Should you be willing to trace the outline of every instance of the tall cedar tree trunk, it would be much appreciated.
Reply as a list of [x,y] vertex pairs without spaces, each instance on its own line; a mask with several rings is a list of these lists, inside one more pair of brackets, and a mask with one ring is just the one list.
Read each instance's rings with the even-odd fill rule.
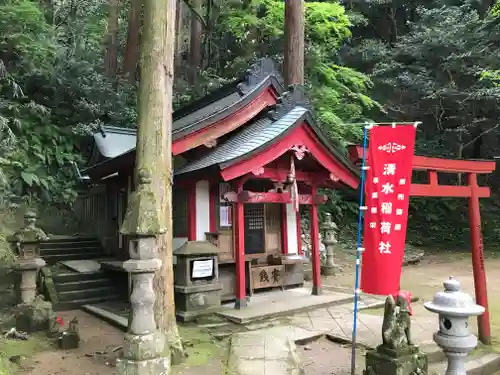
[[173,63],[175,38],[175,0],[144,0],[144,26],[141,44],[138,126],[137,157],[137,169],[146,169],[151,174],[154,187],[158,197],[160,214],[165,220],[166,231],[159,236],[159,244],[158,255],[162,262],[162,266],[155,276],[154,283],[154,289],[156,293],[155,318],[159,330],[165,333],[170,345],[174,362],[178,364],[179,358],[183,358],[183,350],[175,318],[175,310],[173,288],[172,229],[171,205],[172,179],[172,165],[171,146]]
[[175,66],[177,76],[182,65],[182,47],[183,33],[184,25],[183,21],[184,19],[184,15],[183,0],[177,0],[176,17],[176,32],[175,55]]
[[140,16],[142,4],[142,0],[132,0],[128,14],[128,25],[126,45],[124,55],[123,70],[124,74],[128,77],[131,82],[135,82],[138,58],[139,33],[140,25]]
[[[190,39],[189,62],[189,81],[192,85],[196,86],[198,76],[198,72],[201,65],[202,32],[202,25],[200,21],[194,12],[191,12],[191,24]],[[202,0],[192,0],[192,5],[195,10],[201,15]]]
[[105,40],[105,71],[109,76],[114,77],[116,73],[117,67],[117,55],[118,43],[117,39],[118,27],[118,16],[119,12],[118,5],[119,7],[118,0],[108,0],[108,13],[107,28],[107,32]]
[[285,3],[285,40],[284,63],[284,72],[286,85],[297,84],[304,84],[304,51],[305,19],[305,9],[304,0],[287,0]]

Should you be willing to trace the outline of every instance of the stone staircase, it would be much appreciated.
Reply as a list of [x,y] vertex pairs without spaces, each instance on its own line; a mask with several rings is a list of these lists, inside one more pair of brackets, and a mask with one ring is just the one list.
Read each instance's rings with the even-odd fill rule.
[[[51,276],[52,284],[52,291],[50,298],[56,311],[64,311],[77,309],[84,305],[117,300],[126,298],[126,282],[122,288],[119,282],[103,271],[95,271],[95,272],[73,273],[75,272],[55,273]],[[48,281],[46,277],[45,282],[45,288],[47,288]]]
[[45,260],[47,264],[52,265],[60,261],[71,260],[82,260],[102,258],[107,255],[99,240],[95,238],[76,238],[72,238],[50,239],[51,240],[41,242],[40,247],[40,256]]

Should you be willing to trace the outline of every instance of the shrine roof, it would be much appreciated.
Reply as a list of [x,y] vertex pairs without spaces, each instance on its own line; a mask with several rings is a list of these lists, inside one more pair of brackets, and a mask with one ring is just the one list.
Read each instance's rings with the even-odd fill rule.
[[[300,133],[307,137],[314,137],[322,146],[342,167],[349,174],[355,179],[359,177],[359,169],[332,145],[321,129],[317,126],[307,97],[302,86],[293,86],[279,98],[279,104],[273,109],[255,119],[244,128],[230,136],[225,142],[220,144],[205,156],[190,162],[176,171],[176,176],[215,166],[219,167],[222,171],[239,163],[250,160],[266,150],[271,149],[283,139],[292,134],[305,123],[310,131],[309,133]],[[349,177],[351,185],[353,180]]]
[[96,147],[104,158],[112,158],[122,154],[135,148],[136,144],[136,130],[134,129],[123,128],[108,126],[102,126],[97,133],[93,135]]
[[[249,103],[260,93],[268,87],[272,87],[279,95],[283,90],[281,75],[276,69],[273,61],[269,59],[261,59],[249,69],[240,77],[207,95],[181,108],[173,113],[172,135],[173,141],[198,131],[239,110]],[[124,154],[135,151],[136,141],[136,130],[103,125],[93,136],[95,143],[95,147],[100,155],[95,155],[92,159],[93,163],[107,159],[112,159]]]
[[254,121],[246,127],[239,133],[230,138],[203,158],[190,163],[178,170],[175,174],[178,175],[206,168],[218,164],[223,168],[235,162],[240,158],[246,155],[248,156],[259,149],[271,144],[279,137],[308,115],[308,110],[298,105],[278,120],[273,122],[271,118],[267,117],[263,117]]

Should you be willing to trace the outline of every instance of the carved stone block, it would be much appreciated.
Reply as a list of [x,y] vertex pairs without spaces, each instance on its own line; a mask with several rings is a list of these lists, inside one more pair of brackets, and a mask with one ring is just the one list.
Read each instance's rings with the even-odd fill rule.
[[400,351],[388,349],[383,346],[379,346],[376,350],[368,351],[366,354],[366,369],[363,374],[366,375],[426,375],[428,370],[428,357],[415,346],[408,347],[404,354]]
[[123,351],[123,359],[133,359],[141,361],[154,359],[162,355],[165,349],[166,337],[160,332],[156,331],[155,333],[144,335],[138,335],[126,334],[124,338]]
[[117,359],[117,366],[118,374],[123,375],[168,375],[170,371],[170,356],[166,356],[153,359],[143,360],[134,360],[123,358]]

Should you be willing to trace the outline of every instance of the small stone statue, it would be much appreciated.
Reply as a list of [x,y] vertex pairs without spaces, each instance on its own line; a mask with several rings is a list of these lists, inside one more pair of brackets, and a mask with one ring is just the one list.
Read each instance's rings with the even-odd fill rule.
[[75,316],[69,323],[67,330],[62,333],[59,339],[59,344],[60,348],[65,350],[74,349],[78,348],[80,339],[78,327],[78,321]]
[[401,350],[406,348],[410,345],[413,345],[410,332],[411,326],[411,312],[407,298],[400,293],[395,300],[393,296],[388,296],[386,300],[382,329],[383,345],[394,350]]
[[363,373],[365,375],[427,375],[428,361],[427,356],[422,352],[414,344],[411,337],[411,318],[412,312],[410,304],[411,293],[400,292],[395,296],[388,296],[385,303],[385,308],[382,329],[382,344],[375,350],[371,350],[366,353],[366,368]]

